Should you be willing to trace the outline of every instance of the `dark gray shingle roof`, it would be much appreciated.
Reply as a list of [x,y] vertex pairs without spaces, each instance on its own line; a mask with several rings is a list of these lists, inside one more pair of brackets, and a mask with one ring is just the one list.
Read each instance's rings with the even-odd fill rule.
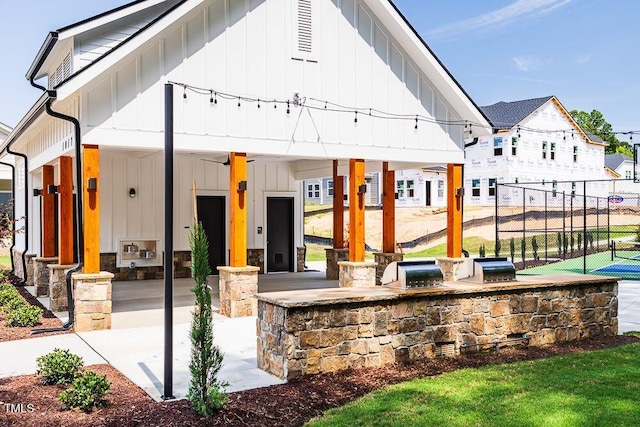
[[541,106],[554,97],[548,96],[546,97],[529,99],[520,101],[506,102],[502,101],[492,105],[486,106],[479,107],[489,120],[495,129],[509,129],[515,126]]
[[632,161],[633,159],[626,155],[619,153],[613,154],[605,154],[605,167],[615,171],[624,161]]

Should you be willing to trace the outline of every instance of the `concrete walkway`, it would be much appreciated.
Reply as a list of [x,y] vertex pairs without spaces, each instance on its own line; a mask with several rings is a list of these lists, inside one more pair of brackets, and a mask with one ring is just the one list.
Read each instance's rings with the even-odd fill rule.
[[[157,282],[154,287],[150,282],[115,282],[114,287],[114,300],[113,329],[109,330],[44,337],[0,343],[0,377],[33,374],[36,370],[35,358],[57,348],[65,348],[83,357],[86,365],[109,363],[142,388],[154,399],[160,400],[163,393],[163,339],[164,335],[161,298],[153,293],[163,290]],[[229,392],[262,387],[283,383],[279,379],[257,368],[256,353],[256,317],[229,319],[214,313],[214,341],[225,354],[224,363],[219,378],[230,383]],[[174,311],[174,368],[173,373],[175,398],[185,397],[188,389],[190,348],[189,336],[191,303],[187,302],[186,297]],[[633,330],[640,331],[640,281],[621,281],[619,288],[619,333]],[[261,292],[268,290],[281,290],[320,287],[336,287],[335,283],[325,281],[321,273],[299,273],[291,274],[259,276]],[[116,295],[124,291],[126,286],[133,287],[131,292],[139,291],[136,286],[144,288],[147,295],[140,295],[138,303],[147,309],[137,310],[120,310]],[[191,286],[190,279],[176,280],[176,289]],[[306,274],[308,281],[301,281]],[[214,304],[217,310],[217,299]],[[122,304],[130,304],[123,300]]]

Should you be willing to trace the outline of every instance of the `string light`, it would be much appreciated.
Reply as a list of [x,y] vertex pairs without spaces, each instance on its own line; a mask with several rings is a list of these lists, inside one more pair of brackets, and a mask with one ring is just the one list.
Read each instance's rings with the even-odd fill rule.
[[[430,116],[417,114],[401,114],[388,112],[373,108],[362,108],[343,105],[325,100],[320,100],[313,98],[302,98],[298,104],[310,110],[323,110],[338,113],[355,113],[354,122],[357,123],[357,115],[359,111],[368,111],[369,117],[388,120],[414,120],[414,130],[420,122],[451,126],[464,126],[465,134],[468,126],[468,134],[471,138],[473,134],[473,125],[492,131],[496,129],[507,130],[512,128],[516,125],[512,123],[491,122],[488,126],[481,123],[471,122],[467,120],[450,120],[438,119]],[[256,102],[259,109],[265,103],[273,103],[276,110],[278,104],[287,104],[287,114],[290,114],[290,100],[281,100],[275,99],[268,101],[260,98],[227,93],[211,89],[198,87],[176,82],[168,82],[183,87],[183,100],[188,98],[187,91],[209,96],[209,101],[214,105],[218,104],[218,97],[229,100],[236,99],[238,108],[242,106],[242,101],[249,102]],[[563,130],[557,129],[546,129],[534,128],[517,124],[517,137],[520,138],[522,131],[551,134],[563,131],[563,140],[566,140],[566,133],[571,131],[571,136],[575,139],[575,127]],[[640,134],[640,129],[631,131],[612,131],[607,133],[611,135],[628,135],[631,143],[634,134]]]
[[418,122],[419,120],[417,114],[415,120],[415,125],[414,129],[417,130],[418,128]]

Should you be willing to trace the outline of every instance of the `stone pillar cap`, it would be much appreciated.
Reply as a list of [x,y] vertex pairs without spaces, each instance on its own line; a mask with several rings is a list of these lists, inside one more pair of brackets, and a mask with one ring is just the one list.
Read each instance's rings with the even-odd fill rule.
[[58,261],[59,258],[57,257],[36,257],[33,259],[37,262],[51,262]]
[[223,266],[218,266],[217,269],[219,271],[232,273],[245,272],[258,272],[260,271],[260,267],[250,266],[241,267]]
[[114,276],[114,274],[109,272],[103,271],[98,272],[100,273],[87,273],[89,274],[81,273],[74,273],[71,275],[72,279],[79,280],[105,279],[112,279]]
[[374,261],[355,262],[347,261],[339,261],[337,264],[340,266],[361,267],[374,267],[378,265],[378,263]]
[[63,270],[70,269],[76,266],[76,264],[66,265],[54,264],[50,264],[49,263],[48,268],[58,270]]
[[325,251],[347,251],[350,249],[348,248],[325,248]]
[[457,258],[459,257],[440,257],[436,258],[437,261],[454,262],[463,262],[467,260],[469,260],[472,258],[463,257]]

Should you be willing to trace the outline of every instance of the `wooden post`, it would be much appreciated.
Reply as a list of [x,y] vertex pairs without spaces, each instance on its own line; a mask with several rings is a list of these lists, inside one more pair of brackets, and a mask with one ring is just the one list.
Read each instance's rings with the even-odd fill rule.
[[383,170],[382,174],[383,186],[383,236],[382,253],[395,253],[395,172],[388,169],[388,162],[383,162]]
[[333,249],[340,249],[344,248],[344,176],[338,176],[338,160],[333,160],[333,237]]
[[55,257],[56,253],[55,230],[56,225],[55,216],[55,195],[48,193],[48,185],[54,185],[54,167],[50,165],[45,165],[42,169],[42,215],[41,219],[42,227],[42,257]]
[[352,262],[364,262],[365,256],[365,235],[364,230],[365,208],[365,193],[360,193],[359,188],[365,184],[364,175],[365,167],[363,159],[350,159],[349,176],[349,216],[350,220],[349,239],[349,260]]
[[72,158],[68,156],[62,156],[59,160],[59,184],[58,188],[59,198],[59,248],[58,252],[60,265],[68,265],[73,264],[74,252],[73,232],[74,224],[73,201],[73,165]]
[[462,213],[463,199],[462,164],[447,164],[447,256],[451,258],[460,258],[462,255],[462,226],[463,222]]
[[[247,170],[246,153],[230,153],[230,267],[247,267],[247,234],[246,188]],[[245,189],[241,189],[241,185],[245,185]]]
[[[95,274],[100,272],[100,189],[99,166],[99,147],[95,145],[83,145],[83,181],[81,185],[83,186],[84,220],[84,235],[89,237],[85,239],[84,250],[84,274]],[[95,179],[96,189],[89,189],[89,179]]]

